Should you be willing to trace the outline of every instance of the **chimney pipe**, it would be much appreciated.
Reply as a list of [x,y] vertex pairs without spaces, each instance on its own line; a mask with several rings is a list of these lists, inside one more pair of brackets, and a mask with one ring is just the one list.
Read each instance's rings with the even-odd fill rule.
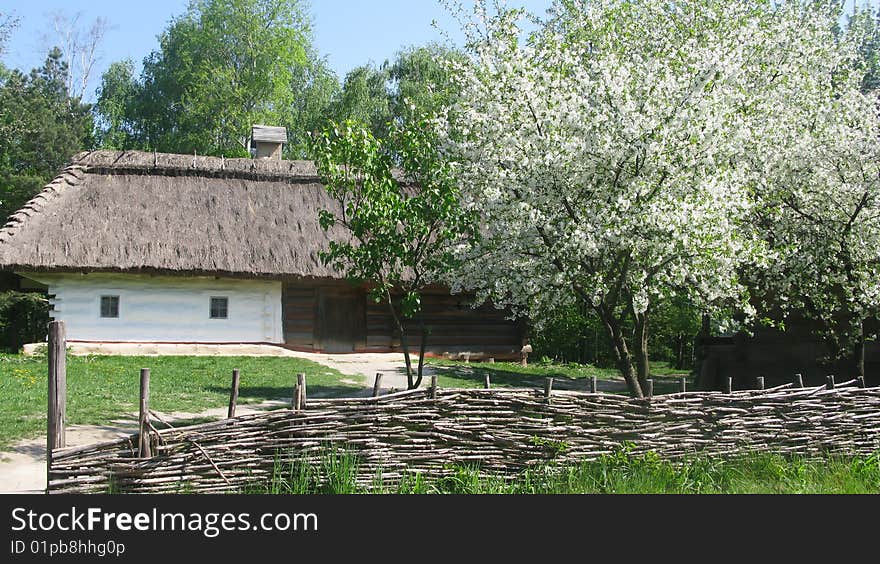
[[252,147],[254,151],[254,159],[266,158],[274,160],[281,160],[283,144],[287,143],[287,135],[285,127],[276,127],[261,125],[252,125]]

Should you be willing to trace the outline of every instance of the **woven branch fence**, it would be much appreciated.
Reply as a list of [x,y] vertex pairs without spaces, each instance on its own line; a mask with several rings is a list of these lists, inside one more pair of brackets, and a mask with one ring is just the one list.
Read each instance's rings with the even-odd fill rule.
[[358,484],[370,485],[379,473],[387,484],[411,472],[437,477],[451,472],[454,465],[478,465],[483,472],[507,476],[550,461],[563,463],[595,459],[630,442],[633,455],[651,451],[673,460],[697,453],[726,456],[746,452],[770,452],[801,455],[868,454],[880,449],[880,388],[862,388],[846,383],[836,387],[798,388],[789,385],[762,391],[677,393],[637,400],[614,394],[522,389],[424,389],[358,399],[310,400],[306,407],[236,417],[217,422],[148,433],[152,457],[138,458],[139,436],[91,446],[53,450],[49,470],[49,492],[233,492],[269,479],[278,462],[296,461],[319,464],[329,444],[357,453]]

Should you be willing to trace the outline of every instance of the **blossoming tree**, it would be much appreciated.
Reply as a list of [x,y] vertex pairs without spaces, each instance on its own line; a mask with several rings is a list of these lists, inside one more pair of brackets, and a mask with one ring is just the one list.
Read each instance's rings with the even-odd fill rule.
[[[762,266],[767,260],[766,246],[751,222],[755,204],[753,162],[742,157],[746,146],[762,152],[777,136],[761,134],[758,120],[775,111],[797,111],[798,99],[773,108],[780,100],[765,94],[804,69],[811,56],[801,50],[831,27],[828,12],[794,2],[775,7],[770,1],[666,0],[562,0],[555,2],[547,20],[522,42],[521,11],[501,9],[492,17],[482,4],[468,25],[470,62],[454,69],[462,95],[447,112],[444,128],[445,150],[459,180],[465,207],[479,211],[484,221],[481,241],[462,244],[458,251],[467,258],[452,283],[456,288],[469,287],[538,321],[556,306],[576,301],[586,305],[601,319],[613,346],[618,366],[633,396],[642,397],[649,374],[648,334],[652,305],[664,297],[679,296],[709,311],[728,305],[752,314],[747,290],[739,275],[745,264]],[[630,337],[623,329],[628,319],[636,329]]]
[[836,33],[829,32],[821,43],[812,40],[808,71],[784,85],[758,86],[777,104],[796,102],[796,111],[763,111],[757,135],[776,139],[766,144],[762,158],[753,158],[755,193],[761,205],[754,207],[755,222],[768,244],[773,258],[767,269],[750,273],[751,283],[763,290],[759,295],[768,314],[781,320],[795,312],[812,321],[827,347],[826,368],[847,376],[864,376],[864,339],[878,336],[877,318],[880,311],[880,127],[877,92],[867,88],[866,72],[872,70],[861,55],[865,42],[872,39],[863,25],[855,25]]

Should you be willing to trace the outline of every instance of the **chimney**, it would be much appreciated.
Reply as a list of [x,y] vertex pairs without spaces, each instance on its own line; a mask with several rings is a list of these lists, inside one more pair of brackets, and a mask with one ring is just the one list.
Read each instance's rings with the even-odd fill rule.
[[284,143],[287,143],[287,135],[285,127],[274,127],[262,125],[252,125],[252,147],[254,150],[254,158],[258,159],[265,158],[276,160],[281,160],[282,148]]

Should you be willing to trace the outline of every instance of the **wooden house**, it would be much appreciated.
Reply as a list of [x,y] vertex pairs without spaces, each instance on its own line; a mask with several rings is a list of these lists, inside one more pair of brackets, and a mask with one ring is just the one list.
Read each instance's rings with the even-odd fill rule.
[[[347,352],[399,350],[399,336],[394,334],[387,306],[369,301],[365,288],[352,286],[336,271],[323,264],[318,255],[330,238],[346,236],[335,228],[326,234],[318,224],[318,209],[335,209],[310,162],[279,160],[280,151],[258,146],[258,153],[271,158],[239,159],[130,151],[97,151],[78,154],[69,166],[0,229],[0,269],[18,273],[27,283],[45,288],[52,304],[52,317],[66,321],[69,340],[90,342],[211,343],[270,343],[306,351]],[[472,309],[469,297],[436,288],[422,299],[430,335],[427,352],[438,356],[468,353],[475,357],[517,358],[523,343],[523,326],[488,304]]]

